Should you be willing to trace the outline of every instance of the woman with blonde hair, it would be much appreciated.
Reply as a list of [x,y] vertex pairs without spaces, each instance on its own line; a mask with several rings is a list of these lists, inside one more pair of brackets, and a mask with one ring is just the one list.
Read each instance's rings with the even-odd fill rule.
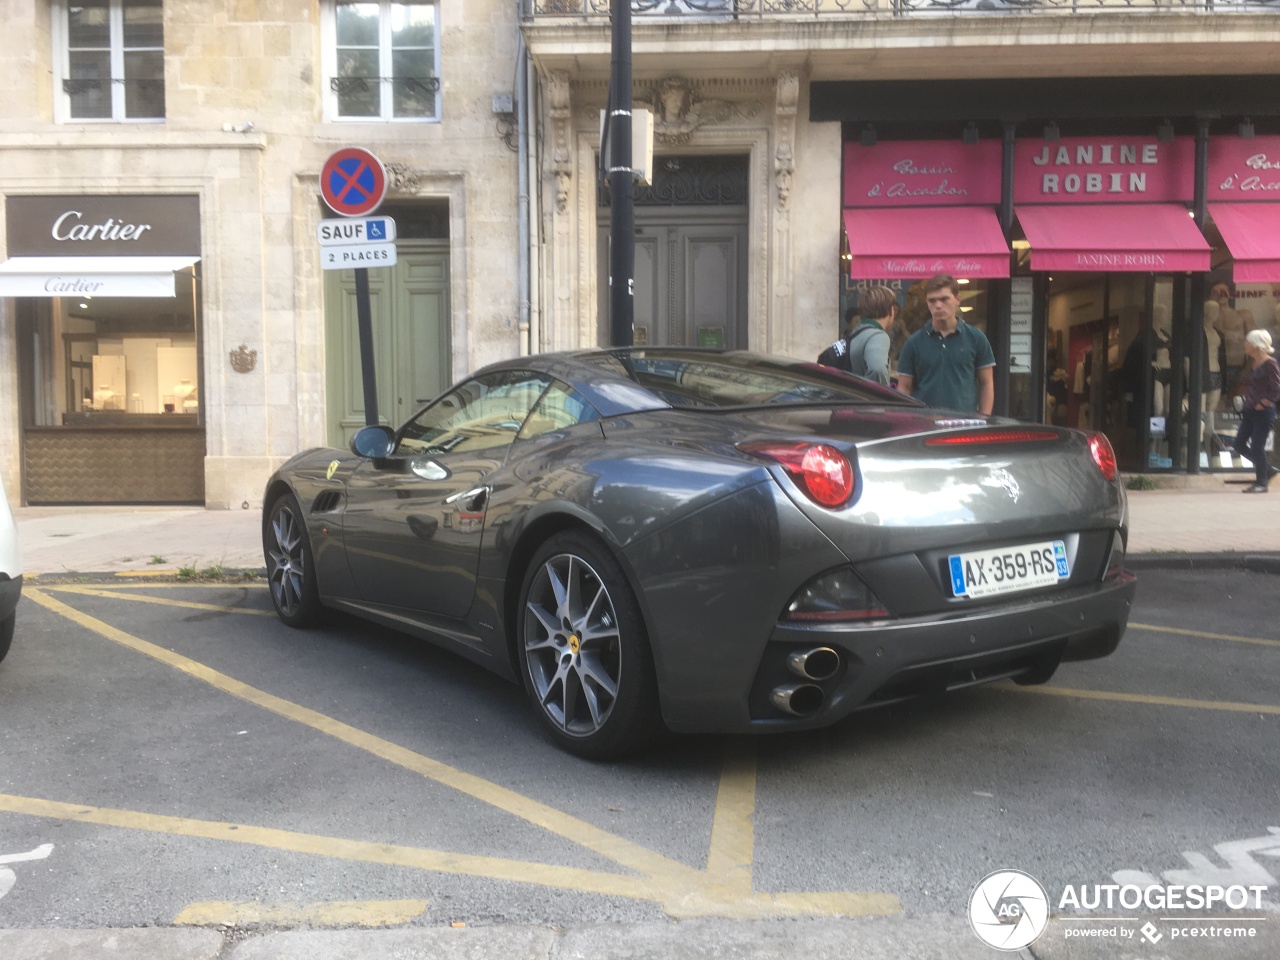
[[1247,493],[1267,492],[1270,477],[1280,471],[1268,464],[1265,449],[1266,441],[1277,420],[1277,405],[1280,401],[1280,366],[1275,359],[1270,333],[1256,328],[1245,336],[1246,365],[1240,376],[1246,380],[1247,388],[1241,411],[1242,422],[1232,446],[1236,453],[1251,460],[1255,470],[1255,483],[1243,491]]

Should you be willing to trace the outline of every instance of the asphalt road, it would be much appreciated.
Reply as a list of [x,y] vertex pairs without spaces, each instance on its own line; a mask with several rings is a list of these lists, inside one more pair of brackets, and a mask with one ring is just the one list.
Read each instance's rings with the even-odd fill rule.
[[0,668],[0,929],[171,926],[265,929],[523,924],[555,928],[590,922],[656,924],[700,918],[967,917],[974,886],[994,869],[1023,870],[1043,884],[1058,920],[1034,948],[1039,957],[1069,956],[1081,929],[1124,928],[1132,939],[1149,919],[1170,956],[1265,956],[1172,942],[1186,914],[1172,909],[1058,909],[1064,890],[1122,883],[1240,884],[1260,888],[1248,909],[1198,911],[1203,926],[1247,919],[1272,946],[1280,941],[1280,655],[1275,576],[1234,570],[1144,571],[1130,629],[1118,652],[1104,661],[1064,665],[1046,687],[989,686],[859,715],[818,734],[769,738],[673,737],[643,761],[595,765],[561,754],[541,736],[518,689],[451,655],[338,614],[326,628],[299,633],[275,621],[261,585],[70,581],[30,588],[22,603],[13,651]]

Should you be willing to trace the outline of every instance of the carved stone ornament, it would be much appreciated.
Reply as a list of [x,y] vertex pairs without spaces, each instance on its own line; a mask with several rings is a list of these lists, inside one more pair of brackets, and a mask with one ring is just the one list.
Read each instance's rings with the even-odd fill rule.
[[414,194],[418,192],[423,171],[404,163],[396,162],[384,162],[383,166],[386,170],[388,192],[403,194]]
[[246,344],[241,344],[237,349],[230,352],[230,362],[233,369],[239,373],[249,373],[256,367],[257,351],[249,349]]
[[563,214],[567,208],[573,168],[570,147],[570,139],[572,119],[571,91],[568,72],[554,71],[546,77],[545,88],[548,96],[549,112],[552,123],[552,147],[551,166],[556,182],[556,210]]
[[733,119],[748,119],[758,111],[759,104],[755,102],[740,102],[718,99],[701,99],[687,79],[672,76],[662,80],[652,91],[648,102],[654,114],[654,135],[656,140],[667,145],[678,145],[687,143],[698,128],[705,124],[722,122]]
[[784,211],[788,205],[794,170],[794,159],[793,148],[799,89],[799,79],[795,73],[784,73],[777,78],[776,88],[775,127],[776,142],[775,159],[775,179],[778,208]]

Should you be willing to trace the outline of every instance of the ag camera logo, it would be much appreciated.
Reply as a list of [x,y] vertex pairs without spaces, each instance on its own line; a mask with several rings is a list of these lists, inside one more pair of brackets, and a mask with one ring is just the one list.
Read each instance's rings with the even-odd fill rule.
[[979,939],[989,946],[1002,951],[1018,951],[1032,944],[1044,931],[1048,923],[1049,905],[1047,893],[1040,883],[1028,874],[1017,870],[1007,869],[993,872],[982,879],[973,890],[969,902],[969,917],[972,929]]

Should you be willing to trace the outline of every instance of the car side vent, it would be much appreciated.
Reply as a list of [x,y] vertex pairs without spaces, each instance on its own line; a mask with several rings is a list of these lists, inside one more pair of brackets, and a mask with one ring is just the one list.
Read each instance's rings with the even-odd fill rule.
[[318,495],[312,503],[311,512],[314,514],[331,512],[339,506],[341,499],[341,494],[336,491],[324,491]]

